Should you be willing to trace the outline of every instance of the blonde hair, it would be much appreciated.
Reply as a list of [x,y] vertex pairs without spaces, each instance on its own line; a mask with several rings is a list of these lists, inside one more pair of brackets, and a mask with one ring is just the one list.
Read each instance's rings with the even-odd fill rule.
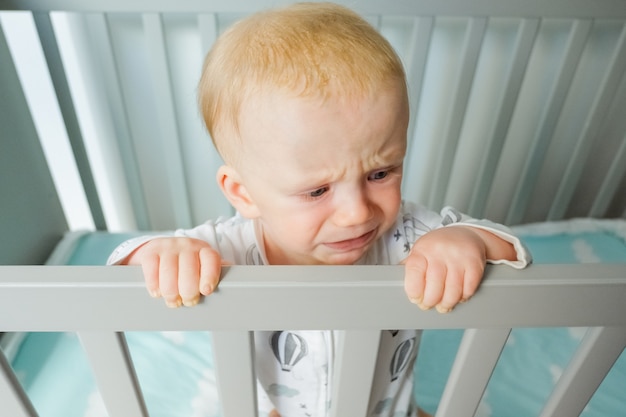
[[241,107],[246,100],[256,94],[277,91],[281,91],[304,97],[319,96],[325,99],[334,96],[360,97],[375,93],[379,87],[399,83],[406,90],[405,75],[401,61],[387,40],[373,27],[356,13],[344,7],[330,3],[300,3],[283,8],[260,12],[238,22],[221,35],[206,58],[198,88],[199,92],[199,105],[207,128],[217,149],[226,161],[230,159],[237,148],[223,139],[224,132],[237,134]]

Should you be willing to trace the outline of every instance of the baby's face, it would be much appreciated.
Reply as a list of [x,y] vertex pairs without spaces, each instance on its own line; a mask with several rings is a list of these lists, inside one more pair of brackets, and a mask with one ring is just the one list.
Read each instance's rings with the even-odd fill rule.
[[244,185],[258,209],[268,261],[272,264],[352,264],[364,255],[377,239],[394,224],[401,201],[402,164],[406,149],[406,134],[408,122],[408,106],[403,89],[397,88],[382,91],[374,97],[356,100],[322,99],[288,97],[283,94],[260,98],[244,105],[245,117],[241,118],[240,132],[245,148],[238,168]]

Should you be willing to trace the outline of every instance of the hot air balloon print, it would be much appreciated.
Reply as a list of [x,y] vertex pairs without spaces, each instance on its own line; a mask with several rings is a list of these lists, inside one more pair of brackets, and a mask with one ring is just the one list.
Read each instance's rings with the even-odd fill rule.
[[416,346],[416,339],[417,338],[413,337],[402,342],[396,349],[392,357],[389,369],[391,374],[391,380],[392,382],[396,380],[407,366],[409,363],[412,356],[412,353]]
[[308,347],[305,339],[301,336],[295,333],[287,331],[278,331],[273,333],[270,341],[273,352],[283,371],[290,372],[293,367],[308,353]]

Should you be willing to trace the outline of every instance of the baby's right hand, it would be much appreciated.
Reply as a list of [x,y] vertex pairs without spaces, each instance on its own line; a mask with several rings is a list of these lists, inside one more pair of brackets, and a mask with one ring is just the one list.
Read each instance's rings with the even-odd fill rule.
[[165,238],[156,238],[145,243],[130,254],[123,263],[129,265],[141,265],[147,289],[152,297],[163,297],[168,307],[192,306],[198,303],[201,295],[210,295],[218,285],[221,271],[221,257],[209,244],[201,240],[182,237],[167,237]]

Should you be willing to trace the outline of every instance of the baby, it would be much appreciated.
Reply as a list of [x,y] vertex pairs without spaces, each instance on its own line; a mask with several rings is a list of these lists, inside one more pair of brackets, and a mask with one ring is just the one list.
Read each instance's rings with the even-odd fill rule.
[[[304,3],[256,14],[233,25],[218,40],[206,58],[199,86],[199,103],[207,128],[225,164],[217,172],[218,185],[238,213],[235,217],[209,222],[190,230],[180,230],[169,236],[148,236],[125,242],[112,253],[109,263],[141,265],[149,294],[163,298],[169,307],[192,306],[217,288],[222,264],[277,265],[405,264],[405,293],[418,307],[446,313],[473,295],[480,284],[486,262],[503,263],[522,269],[531,259],[521,243],[504,226],[468,217],[448,207],[439,214],[401,199],[401,186],[409,117],[406,80],[401,61],[388,42],[360,16],[343,7],[327,3]],[[298,331],[256,332],[255,343],[260,412],[285,417],[326,415],[329,408],[335,335],[332,331]],[[381,338],[369,413],[377,416],[414,415],[418,412],[413,400],[413,367],[419,342],[419,331],[388,331]],[[279,362],[288,347],[299,349],[297,359],[287,368]],[[390,363],[397,364],[390,376]]]

